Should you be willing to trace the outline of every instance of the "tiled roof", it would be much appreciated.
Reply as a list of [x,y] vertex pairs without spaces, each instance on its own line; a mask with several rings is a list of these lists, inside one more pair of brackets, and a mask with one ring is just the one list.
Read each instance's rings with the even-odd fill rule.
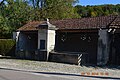
[[116,16],[101,16],[103,17],[99,17],[85,18],[75,19],[61,20],[51,22],[52,24],[56,26],[60,29],[90,29],[103,28],[107,28],[111,22],[115,19]]
[[33,22],[29,22],[23,26],[18,29],[19,32],[19,30],[22,31],[34,31],[39,29],[35,28],[41,24],[43,24],[47,21],[31,21]]
[[[59,20],[54,21],[50,21],[51,24],[56,26],[57,28],[62,30],[63,29],[95,29],[104,28],[108,28],[110,26],[115,25],[119,25],[120,23],[120,15],[119,17],[117,16],[103,16],[99,17],[95,17],[87,18],[71,19]],[[24,30],[22,31],[29,30],[39,30],[35,27],[37,27],[42,24],[46,24],[46,21],[32,21],[34,22],[30,22],[25,25],[17,30]]]
[[110,27],[115,28],[120,28],[120,15],[118,16],[117,16],[115,20],[110,24]]

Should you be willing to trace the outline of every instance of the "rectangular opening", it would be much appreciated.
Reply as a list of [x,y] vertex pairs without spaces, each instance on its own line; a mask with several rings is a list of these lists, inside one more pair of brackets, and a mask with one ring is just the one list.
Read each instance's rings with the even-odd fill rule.
[[40,49],[45,49],[45,40],[40,40]]

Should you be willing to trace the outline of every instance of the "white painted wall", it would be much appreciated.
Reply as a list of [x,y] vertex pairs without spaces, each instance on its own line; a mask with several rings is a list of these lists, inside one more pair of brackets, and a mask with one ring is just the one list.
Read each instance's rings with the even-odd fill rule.
[[13,32],[13,39],[17,41],[18,41],[18,36],[19,38],[20,31],[16,32]]
[[48,30],[47,43],[47,51],[49,52],[53,50],[54,50],[55,44],[55,30]]
[[40,51],[40,44],[41,46],[40,40],[45,40],[45,49],[41,51],[47,51],[47,61],[49,57],[49,52],[53,50],[54,50],[55,44],[55,26],[49,23],[49,21],[47,21],[47,26],[45,26],[49,28],[45,29],[39,29],[38,32],[38,48]]
[[44,29],[40,29],[38,32],[38,49],[40,49],[40,40],[45,40],[46,44],[45,45],[45,50],[43,51],[48,51],[49,52],[54,49],[55,45],[55,30],[50,30]]
[[13,39],[17,40],[16,41],[16,50],[18,50],[19,44],[18,45],[19,42],[18,41],[20,33],[20,31],[16,32],[13,32]]
[[38,32],[38,49],[40,49],[40,40],[45,40],[45,47],[44,51],[47,51],[47,35],[48,31],[45,29],[39,29]]

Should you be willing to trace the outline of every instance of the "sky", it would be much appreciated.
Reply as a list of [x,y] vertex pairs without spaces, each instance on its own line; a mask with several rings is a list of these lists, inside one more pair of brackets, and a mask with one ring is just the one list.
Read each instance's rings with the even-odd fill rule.
[[[79,4],[78,2],[77,4],[85,6],[88,5],[96,5],[109,4],[120,4],[120,0],[79,0]],[[2,0],[0,0],[1,3]]]
[[120,0],[79,0],[79,3],[77,4],[85,6],[88,5],[96,5],[109,4],[120,4]]

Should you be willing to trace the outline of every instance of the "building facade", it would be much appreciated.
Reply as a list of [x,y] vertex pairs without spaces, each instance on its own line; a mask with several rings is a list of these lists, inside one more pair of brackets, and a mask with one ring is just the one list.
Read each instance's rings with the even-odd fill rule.
[[16,35],[16,56],[20,58],[31,59],[40,60],[44,60],[60,62],[65,62],[67,63],[88,65],[91,64],[99,65],[114,64],[119,65],[120,63],[120,48],[119,50],[120,42],[120,20],[120,16],[102,16],[100,17],[85,18],[75,19],[69,19],[52,21],[46,20],[48,21],[36,21],[30,22],[25,25],[17,30]]

